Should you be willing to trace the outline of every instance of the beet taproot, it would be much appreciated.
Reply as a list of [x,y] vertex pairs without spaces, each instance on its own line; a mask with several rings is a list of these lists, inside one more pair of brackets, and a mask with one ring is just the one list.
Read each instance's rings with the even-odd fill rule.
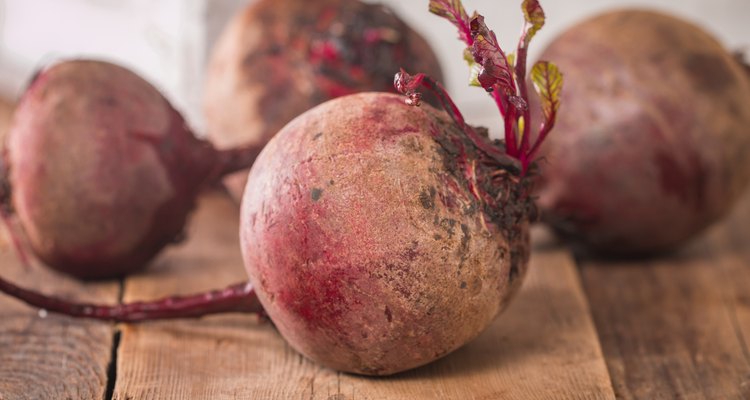
[[47,265],[81,278],[111,278],[141,268],[165,246],[179,239],[199,191],[220,180],[222,175],[247,166],[258,152],[258,148],[233,149],[221,152],[193,135],[183,118],[155,88],[131,71],[107,62],[87,60],[72,60],[58,63],[41,71],[31,83],[18,104],[7,139],[4,157],[8,172],[3,174],[5,207],[15,211],[33,252]]
[[710,35],[696,25],[661,13],[639,10],[624,10],[608,13],[582,22],[560,35],[543,53],[542,57],[554,59],[566,74],[565,109],[558,121],[559,132],[549,142],[539,201],[545,219],[563,235],[593,252],[610,256],[645,256],[675,248],[702,232],[705,228],[725,215],[747,185],[750,172],[750,79],[746,69]]
[[[544,13],[536,0],[522,1],[525,23],[514,59],[506,56],[480,14],[468,15],[459,1],[431,0],[430,11],[456,24],[477,83],[493,98],[507,127],[506,142],[488,139],[487,130],[470,126],[440,84],[424,74],[409,75],[405,70],[395,75],[394,86],[403,96],[387,93],[360,93],[332,99],[298,116],[270,140],[251,169],[241,207],[240,244],[250,283],[235,285],[223,291],[150,303],[110,306],[72,304],[18,287],[0,278],[0,290],[36,306],[75,316],[129,322],[153,318],[193,317],[222,311],[265,312],[293,348],[327,368],[367,375],[388,375],[420,366],[450,353],[479,335],[506,306],[523,282],[530,256],[529,225],[537,214],[532,194],[537,170],[534,156],[555,122],[563,79],[553,62],[537,62],[529,73],[542,100],[543,117],[533,140],[525,81],[527,47],[532,36],[544,24]],[[433,96],[445,111],[421,104],[422,89]]]
[[[333,369],[373,375],[389,374],[422,365],[460,347],[483,331],[507,302],[522,280],[529,256],[527,222],[522,218],[505,225],[499,211],[514,215],[510,208],[494,209],[476,197],[471,188],[495,197],[516,190],[517,183],[508,178],[489,185],[495,169],[484,166],[475,148],[447,116],[425,105],[417,110],[405,105],[402,95],[366,92],[329,101],[298,117],[269,142],[251,170],[241,208],[241,240],[246,269],[263,306],[287,341],[304,355]],[[465,173],[473,164],[476,168],[468,179]],[[518,215],[526,215],[526,210],[516,210]]]
[[[402,67],[411,71],[421,71],[441,81],[442,76],[438,61],[426,41],[385,6],[363,3],[358,0],[259,0],[237,14],[224,31],[214,47],[206,80],[204,105],[208,137],[221,148],[249,144],[264,144],[293,118],[314,106],[336,97],[363,91],[393,91],[393,75]],[[244,189],[248,170],[228,176],[224,182],[235,200],[239,201]]]

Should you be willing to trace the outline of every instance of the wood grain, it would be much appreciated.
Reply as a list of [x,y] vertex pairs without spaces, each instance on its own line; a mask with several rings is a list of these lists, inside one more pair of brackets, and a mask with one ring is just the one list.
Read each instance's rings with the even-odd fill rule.
[[678,253],[658,259],[627,262],[606,262],[589,260],[582,263],[582,278],[592,309],[615,390],[619,399],[750,399],[750,357],[747,344],[750,337],[750,251],[748,247],[750,235],[750,197],[746,197],[735,212],[727,220]]
[[[107,370],[110,359],[114,328],[112,324],[82,321],[53,315],[42,318],[38,311],[0,293],[0,400],[35,399],[102,399],[105,395],[107,384]],[[79,300],[114,303],[119,297],[119,282],[110,282],[85,284],[51,271],[35,261],[32,270],[23,268],[12,246],[6,228],[0,224],[0,273],[5,277],[19,284],[48,293]],[[10,105],[6,102],[0,102],[0,131],[5,129]]]
[[[431,365],[390,378],[369,378],[337,373],[306,360],[289,348],[270,324],[259,322],[255,316],[218,316],[195,321],[177,321],[124,327],[118,355],[118,371],[114,399],[323,399],[328,400],[363,399],[426,399],[447,398],[476,399],[614,399],[606,368],[573,262],[569,254],[558,249],[542,250],[534,256],[532,272],[522,292],[506,313],[482,336],[464,348]],[[190,228],[190,239],[184,247],[172,249],[149,272],[126,281],[125,297],[129,300],[152,298],[171,292],[185,293],[231,283],[244,278],[237,240],[238,214],[230,200],[211,194],[203,198]]]

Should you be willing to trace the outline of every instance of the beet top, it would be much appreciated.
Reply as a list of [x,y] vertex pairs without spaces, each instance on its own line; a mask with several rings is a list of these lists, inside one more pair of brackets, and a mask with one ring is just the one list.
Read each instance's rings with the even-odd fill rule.
[[49,266],[82,278],[100,278],[117,276],[141,267],[166,245],[179,238],[199,190],[216,181],[222,175],[247,165],[259,149],[246,149],[218,152],[209,143],[195,138],[181,116],[154,87],[130,71],[112,64],[98,61],[75,60],[60,63],[39,72],[17,105],[4,154],[8,172],[5,177],[5,208],[11,205],[19,219],[34,253]]
[[[316,105],[339,96],[366,91],[394,91],[392,84],[393,74],[401,68],[424,72],[442,81],[442,76],[438,61],[427,42],[385,6],[365,3],[358,0],[258,0],[240,12],[226,28],[215,46],[210,62],[206,83],[205,110],[209,138],[221,148],[249,143],[265,143],[292,119]],[[247,176],[247,170],[228,177],[225,181],[235,200],[240,200]]]
[[578,24],[557,38],[542,55],[555,59],[566,72],[565,112],[558,121],[559,134],[550,140],[540,202],[546,218],[559,232],[599,253],[624,256],[645,255],[670,249],[683,243],[726,214],[745,187],[750,177],[750,81],[747,70],[712,37],[696,26],[676,18],[654,12],[627,10],[605,14]]

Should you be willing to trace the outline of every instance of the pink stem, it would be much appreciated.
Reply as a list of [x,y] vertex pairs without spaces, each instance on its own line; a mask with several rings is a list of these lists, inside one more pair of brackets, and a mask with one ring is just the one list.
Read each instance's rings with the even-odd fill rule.
[[230,312],[263,314],[263,309],[258,300],[255,292],[250,283],[241,283],[232,285],[224,289],[186,296],[175,296],[147,302],[138,302],[108,306],[84,303],[78,303],[46,295],[30,290],[22,288],[0,277],[0,291],[32,306],[53,312],[74,317],[119,322],[138,322],[152,320],[186,318],[198,318],[207,315]]
[[520,151],[520,155],[524,171],[525,171],[528,164],[528,154],[530,138],[530,128],[531,124],[530,117],[530,111],[528,105],[529,101],[527,84],[525,84],[526,76],[526,68],[527,50],[522,39],[522,44],[518,46],[517,57],[515,68],[515,72],[519,94],[524,101],[526,106],[522,113],[524,120],[524,125],[523,134],[521,140]]
[[516,152],[517,152],[514,133],[512,124],[513,118],[511,114],[513,111],[511,107],[506,107],[507,104],[503,97],[498,90],[494,90],[491,95],[497,106],[504,121],[504,136],[506,147],[506,153],[513,158],[517,156]]
[[556,118],[556,113],[557,112],[553,111],[548,121],[542,125],[539,134],[532,147],[528,153],[528,159],[533,160],[541,145],[550,131],[551,131],[554,125]]
[[462,129],[477,148],[491,158],[503,164],[508,162],[507,155],[484,138],[477,133],[471,126],[467,125],[462,114],[445,90],[440,84],[430,77],[422,73],[412,76],[410,76],[403,70],[396,75],[395,84],[398,91],[404,94],[408,95],[414,92],[417,87],[421,86],[429,90],[436,95],[442,106],[458,126]]
[[506,128],[508,132],[508,136],[506,139],[506,146],[509,146],[508,153],[511,156],[519,160],[519,151],[516,128],[516,124],[513,123],[517,120],[517,111],[510,104],[505,120]]

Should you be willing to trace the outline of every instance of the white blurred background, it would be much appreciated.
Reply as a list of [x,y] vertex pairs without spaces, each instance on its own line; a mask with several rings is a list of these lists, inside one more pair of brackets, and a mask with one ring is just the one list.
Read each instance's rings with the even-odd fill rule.
[[[252,0],[0,0],[0,95],[15,99],[36,69],[59,58],[72,57],[93,57],[109,59],[133,69],[159,87],[199,132],[203,127],[201,108],[204,66],[214,40],[233,13]],[[547,15],[547,26],[535,37],[531,52],[532,61],[554,36],[577,21],[606,10],[628,7],[644,7],[666,11],[700,24],[714,34],[730,49],[750,48],[750,0],[541,0]],[[467,87],[467,71],[461,55],[463,47],[456,38],[456,31],[449,23],[427,12],[427,0],[374,0],[391,6],[403,18],[430,40],[438,54],[447,78],[447,87],[459,105],[466,110],[468,119],[475,124],[492,125],[495,117],[492,104],[479,89]],[[467,10],[479,10],[507,49],[515,46],[522,20],[519,0],[463,0]]]

